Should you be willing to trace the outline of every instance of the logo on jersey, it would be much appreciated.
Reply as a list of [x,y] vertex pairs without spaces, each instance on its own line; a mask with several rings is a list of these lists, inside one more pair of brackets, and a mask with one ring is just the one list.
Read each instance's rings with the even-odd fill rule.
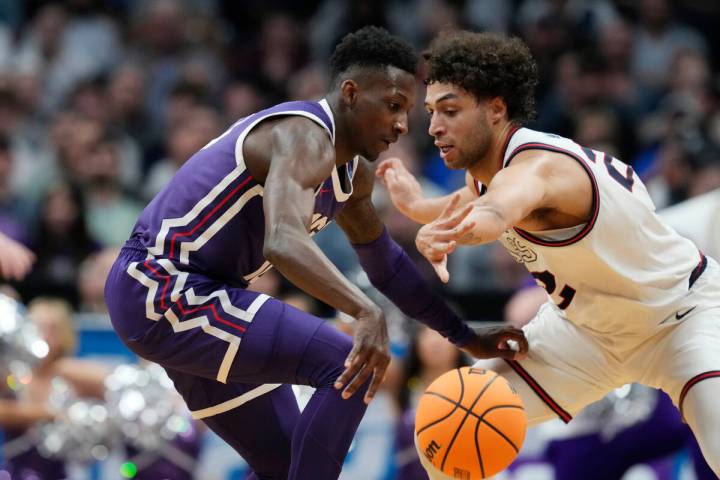
[[537,261],[537,255],[535,251],[531,249],[528,245],[518,239],[507,231],[501,235],[500,240],[507,250],[518,263],[531,263]]

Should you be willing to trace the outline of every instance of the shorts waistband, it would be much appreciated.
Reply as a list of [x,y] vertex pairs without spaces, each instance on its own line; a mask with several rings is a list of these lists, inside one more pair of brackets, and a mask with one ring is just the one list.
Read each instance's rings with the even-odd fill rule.
[[143,243],[136,237],[133,237],[126,241],[122,248],[124,249],[137,250],[135,251],[147,252],[147,249]]

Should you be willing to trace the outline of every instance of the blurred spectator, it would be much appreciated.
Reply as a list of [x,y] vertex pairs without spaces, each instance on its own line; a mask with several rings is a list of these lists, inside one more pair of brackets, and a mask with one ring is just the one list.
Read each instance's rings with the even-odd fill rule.
[[705,54],[707,50],[706,44],[696,31],[686,25],[677,22],[669,0],[643,0],[637,4],[640,15],[639,25],[635,28],[635,34],[632,67],[636,79],[645,87],[659,91],[668,84],[668,75],[675,57],[683,48]]
[[84,191],[86,202],[88,229],[95,238],[104,246],[118,246],[123,245],[144,206],[124,190],[121,180],[121,160],[116,137],[105,134],[89,152],[81,160],[85,168],[85,178]]
[[78,311],[81,313],[102,314],[107,314],[107,308],[104,295],[104,284],[112,266],[119,253],[119,248],[110,247],[91,254],[81,263],[79,271],[78,285],[78,289],[80,296],[80,302]]
[[85,223],[85,205],[80,191],[68,183],[58,182],[48,189],[41,204],[39,222],[36,230],[31,238],[30,244],[37,257],[37,265],[19,287],[19,291],[26,300],[42,295],[51,295],[63,298],[75,306],[79,303],[77,284],[80,264],[90,254],[100,247],[90,234]]
[[11,183],[12,173],[15,163],[10,147],[8,138],[0,134],[0,232],[16,240],[23,241],[27,241],[28,233],[26,229],[30,222],[32,214],[31,207],[27,200],[16,194]]
[[240,119],[260,110],[267,104],[258,86],[251,82],[239,80],[228,83],[223,94],[223,122],[225,126],[232,125]]
[[[185,80],[195,83],[206,81],[210,84],[199,85],[206,92],[211,91],[224,77],[223,67],[214,50],[206,45],[194,45],[197,38],[193,38],[191,29],[194,11],[188,8],[179,0],[159,0],[151,2],[136,2],[133,17],[134,41],[132,45],[131,57],[140,63],[149,76],[146,93],[148,112],[152,122],[163,130],[166,126],[164,120],[165,105],[171,92],[175,86]],[[185,67],[189,68],[188,73],[191,79],[184,79]]]
[[212,108],[198,106],[187,109],[182,118],[177,120],[168,135],[167,157],[154,164],[149,171],[143,190],[143,196],[148,200],[154,197],[170,180],[181,166],[196,152],[222,133],[221,128],[222,124],[219,116]]
[[70,305],[62,299],[45,297],[37,299],[28,305],[27,316],[37,327],[40,335],[49,346],[49,353],[33,370],[30,382],[18,390],[9,389],[5,383],[0,384],[0,426],[4,430],[6,438],[3,447],[5,454],[6,467],[12,479],[25,480],[63,480],[67,478],[63,461],[46,458],[39,453],[35,443],[41,438],[31,430],[35,424],[53,419],[55,413],[48,409],[47,400],[52,390],[51,380],[57,375],[66,379],[80,396],[102,397],[104,390],[103,381],[109,370],[100,364],[82,361],[71,358],[78,342],[72,323],[72,310]]
[[145,94],[147,79],[147,75],[138,65],[128,62],[117,67],[111,74],[107,87],[107,113],[110,127],[125,133],[137,143],[141,153],[142,163],[146,162],[148,157],[159,141],[159,133],[151,121],[145,110],[146,98]]

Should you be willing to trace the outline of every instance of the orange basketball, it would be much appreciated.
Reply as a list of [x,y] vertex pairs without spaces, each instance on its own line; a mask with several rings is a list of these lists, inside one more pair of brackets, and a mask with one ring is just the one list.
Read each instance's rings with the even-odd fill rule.
[[517,393],[505,378],[492,371],[479,368],[464,367],[447,372],[435,380],[422,395],[417,409],[415,426],[416,446],[422,462],[432,479],[445,478],[468,480],[484,479],[506,469],[516,457],[524,441],[527,424],[523,403]]

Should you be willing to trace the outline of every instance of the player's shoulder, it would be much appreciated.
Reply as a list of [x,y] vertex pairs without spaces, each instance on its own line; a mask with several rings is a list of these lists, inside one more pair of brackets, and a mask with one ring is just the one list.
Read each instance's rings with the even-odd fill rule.
[[518,129],[514,132],[509,140],[505,153],[506,159],[518,154],[522,151],[531,149],[546,150],[550,151],[555,150],[565,150],[574,151],[579,147],[573,140],[556,134],[535,130],[525,127]]

